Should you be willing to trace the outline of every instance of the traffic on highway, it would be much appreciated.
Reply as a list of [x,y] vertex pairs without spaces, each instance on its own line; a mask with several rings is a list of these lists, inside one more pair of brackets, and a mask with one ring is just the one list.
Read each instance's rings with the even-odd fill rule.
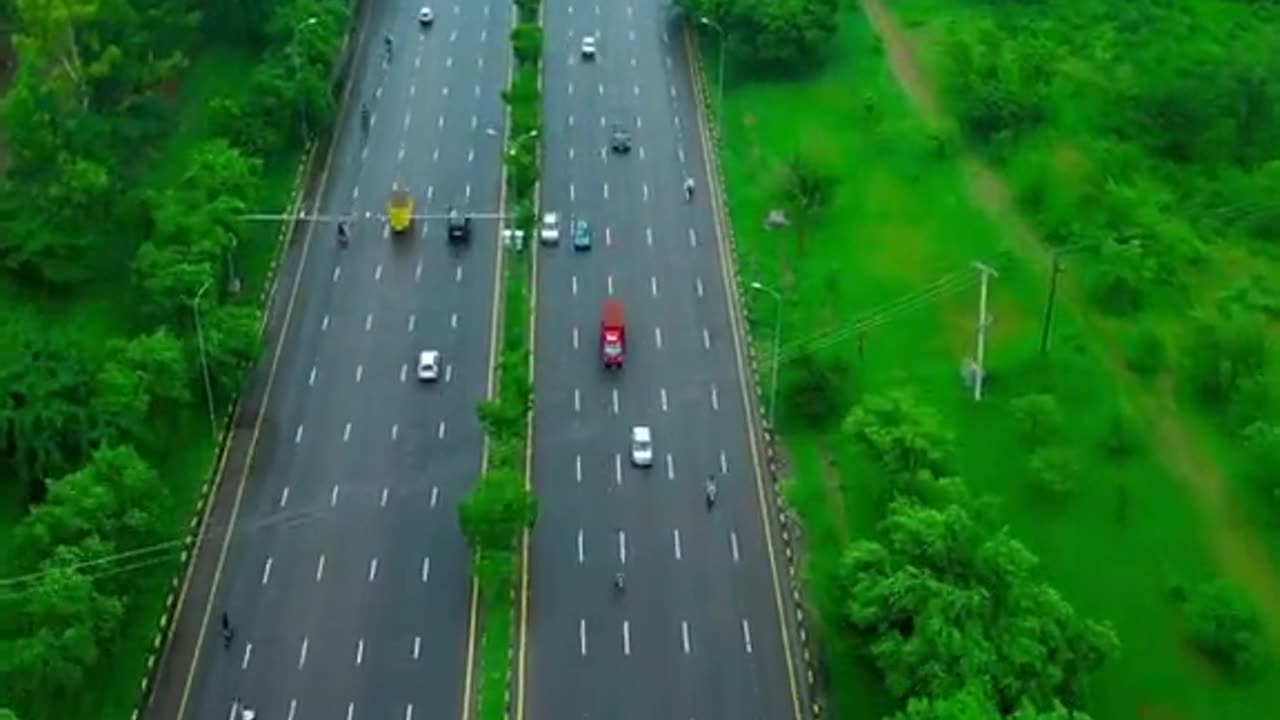
[[[283,289],[291,272],[299,278],[289,304],[247,476],[226,481],[242,483],[227,549],[219,562],[216,589],[204,610],[204,631],[195,662],[171,702],[155,704],[148,711],[155,718],[397,718],[462,716],[469,635],[469,555],[457,527],[456,507],[479,472],[483,441],[474,410],[488,388],[498,247],[495,242],[458,242],[471,236],[497,238],[504,111],[500,91],[508,77],[510,5],[455,2],[436,5],[432,22],[422,22],[416,5],[373,2],[356,37],[356,60],[311,216],[345,220],[311,222],[281,272]],[[408,202],[408,215],[391,218]]]

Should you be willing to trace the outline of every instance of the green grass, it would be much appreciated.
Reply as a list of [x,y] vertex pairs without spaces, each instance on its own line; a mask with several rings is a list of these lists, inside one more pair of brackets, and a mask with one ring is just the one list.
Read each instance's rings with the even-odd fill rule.
[[[94,679],[73,696],[60,698],[47,717],[130,718],[141,698],[141,682],[174,577],[185,570],[176,553],[165,562],[137,571],[136,583],[119,639],[104,651],[104,662],[94,669]],[[139,182],[156,189],[180,180],[192,148],[210,138],[206,109],[212,99],[244,92],[243,78],[252,67],[253,57],[237,51],[213,49],[195,58],[182,79],[173,134],[154,154]],[[166,528],[172,537],[186,536],[217,450],[203,401],[163,419],[164,435],[146,453],[172,497]],[[72,328],[90,341],[102,342],[131,333],[128,314],[120,312],[120,298],[133,296],[129,266],[137,242],[116,244],[99,259],[106,271],[96,274],[103,279],[67,300],[36,299],[35,307],[51,322]],[[241,302],[255,303],[271,279],[269,272],[279,248],[277,223],[260,223],[247,230],[237,250],[236,265],[242,280]],[[265,164],[262,184],[256,202],[263,208],[285,208],[290,199],[300,156],[296,153],[271,159]],[[0,498],[0,531],[11,527],[19,518],[16,499]],[[218,398],[219,403],[228,406],[232,398]]]
[[[1179,637],[1168,587],[1175,581],[1197,582],[1213,573],[1200,516],[1179,483],[1167,477],[1147,454],[1127,463],[1110,462],[1100,451],[1111,418],[1124,410],[1120,392],[1080,319],[1059,303],[1050,361],[1036,357],[1047,277],[1037,268],[1025,267],[992,221],[972,203],[959,162],[941,158],[888,72],[878,41],[859,15],[845,17],[836,60],[821,76],[801,84],[751,84],[727,89],[724,164],[742,277],[784,289],[784,343],[848,327],[861,313],[902,296],[978,259],[996,265],[1002,274],[992,283],[988,397],[975,405],[959,382],[961,361],[973,353],[977,287],[936,299],[869,332],[856,375],[863,392],[905,386],[942,414],[955,434],[959,473],[977,490],[1001,498],[1002,518],[1042,557],[1044,573],[1082,613],[1116,623],[1123,654],[1093,682],[1096,717],[1138,717],[1160,710],[1181,718],[1249,718],[1265,707],[1280,707],[1280,686],[1273,674],[1250,686],[1236,687],[1219,680],[1187,651]],[[870,531],[877,478],[844,440],[832,433],[807,431],[784,421],[783,434],[794,476],[787,494],[806,526],[811,599],[830,626],[832,569],[843,527],[854,537]],[[1050,505],[1028,490],[1028,468],[1006,408],[1008,401],[1031,392],[1053,392],[1064,416],[1065,443],[1078,451],[1083,469],[1074,498]],[[766,211],[778,204],[768,181],[787,157],[799,149],[830,159],[841,177],[835,198],[800,252],[792,232],[768,233],[761,227]],[[823,633],[831,669],[833,718],[879,718],[888,705],[870,670],[830,631]],[[774,308],[767,294],[748,297],[753,334],[767,363]],[[1117,520],[1117,496],[1122,485],[1130,497],[1127,522]],[[830,348],[856,358],[857,340],[844,339]],[[823,463],[834,466],[830,481],[824,478]]]
[[507,705],[506,701],[508,685],[513,624],[513,609],[509,593],[502,593],[500,598],[496,598],[485,604],[478,676],[480,681],[476,711],[476,717],[480,720],[502,720],[506,717]]

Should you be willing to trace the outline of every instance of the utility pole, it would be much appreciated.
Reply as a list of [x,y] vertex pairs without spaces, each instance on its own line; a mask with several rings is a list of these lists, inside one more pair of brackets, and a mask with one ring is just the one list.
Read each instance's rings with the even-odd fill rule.
[[1048,294],[1042,326],[1042,335],[1040,345],[1040,354],[1043,356],[1047,354],[1049,339],[1056,299],[1056,295],[1059,275],[1063,268],[1063,264],[1059,256],[1060,252],[1053,252],[1051,259],[1051,274]]
[[986,331],[990,321],[987,308],[988,304],[988,289],[990,277],[998,277],[998,273],[986,264],[976,261],[975,266],[979,272],[981,277],[977,329],[977,342],[975,364],[975,375],[973,385],[975,401],[981,401],[985,374],[985,353]]
[[213,436],[216,442],[218,434],[218,427],[214,405],[210,374],[200,314],[200,302],[203,295],[213,281],[208,279],[199,290],[192,304],[204,381],[209,417]]

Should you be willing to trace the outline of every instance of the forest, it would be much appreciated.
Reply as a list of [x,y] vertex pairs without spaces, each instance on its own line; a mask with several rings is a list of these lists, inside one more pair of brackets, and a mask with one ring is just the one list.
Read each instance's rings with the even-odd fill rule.
[[[1280,605],[1280,375],[1274,340],[1280,304],[1275,251],[1280,219],[1280,4],[1239,0],[873,0],[772,4],[746,0],[681,0],[698,23],[705,69],[728,57],[724,105],[708,109],[722,124],[721,154],[742,275],[780,293],[747,295],[763,386],[772,362],[780,364],[779,418],[787,500],[810,538],[802,572],[819,622],[822,685],[835,718],[1251,718],[1280,702],[1280,683],[1273,670]],[[985,395],[974,402],[972,359],[979,278],[973,260],[992,268]],[[759,228],[774,209],[785,212],[789,228]],[[782,338],[769,337],[780,314]]]
[[348,29],[350,5],[346,0],[4,0],[0,2],[0,439],[0,703],[0,718],[128,717],[139,704],[151,646],[176,577],[224,423],[248,367],[259,355],[263,296],[280,245],[278,223],[247,223],[246,212],[284,213],[306,145],[334,119],[334,64]]

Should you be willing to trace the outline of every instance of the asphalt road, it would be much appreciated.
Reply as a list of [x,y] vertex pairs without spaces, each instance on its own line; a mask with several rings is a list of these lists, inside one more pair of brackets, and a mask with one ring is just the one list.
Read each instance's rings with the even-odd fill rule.
[[[559,211],[563,217],[562,242],[539,255],[534,475],[541,513],[532,538],[526,708],[528,719],[784,720],[798,713],[757,488],[719,247],[708,194],[703,149],[681,27],[657,0],[560,0],[545,4],[545,105],[543,211]],[[609,296],[623,301],[629,339],[624,370],[604,372],[597,352],[601,304]],[[629,463],[629,431],[633,425],[650,425],[655,437],[655,465],[640,470]],[[569,223],[580,216],[594,230],[594,249],[574,252]],[[622,123],[634,136],[634,149],[626,156],[608,152],[611,126]],[[583,62],[578,49],[583,35],[598,36],[598,59]],[[718,501],[711,511],[704,504],[704,485],[709,475],[718,477]],[[697,181],[694,202],[686,203],[681,185],[688,175]],[[614,573],[624,572],[625,592],[614,593]]]
[[[443,213],[450,204],[478,213],[497,212],[504,110],[500,95],[508,76],[510,5],[506,2],[450,0],[434,5],[437,18],[430,30],[418,27],[416,2],[392,0],[370,10],[318,205],[320,215],[356,214],[349,247],[339,248],[333,223],[315,223],[270,400],[198,662],[185,718],[217,719],[233,714],[236,697],[263,718],[461,718],[469,610],[469,562],[455,508],[479,472],[483,437],[474,412],[487,389],[498,228],[496,219],[477,219],[469,247],[450,248],[441,220],[420,220],[402,237],[390,236],[380,215],[393,186],[412,191],[419,213]],[[428,385],[414,379],[418,351],[441,350],[446,369],[440,382]],[[223,610],[234,628],[234,641],[225,649],[219,629]],[[372,125],[366,138],[359,119],[362,102],[371,109]],[[395,38],[391,62],[383,58],[383,34]]]

